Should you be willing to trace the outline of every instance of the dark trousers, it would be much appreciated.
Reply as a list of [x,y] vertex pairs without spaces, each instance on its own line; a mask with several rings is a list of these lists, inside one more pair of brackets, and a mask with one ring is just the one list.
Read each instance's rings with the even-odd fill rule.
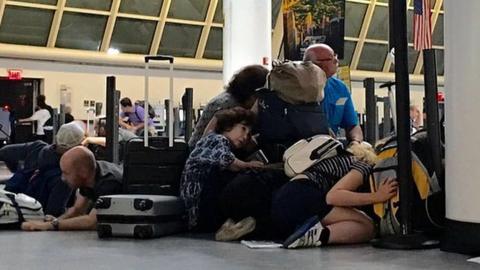
[[274,194],[271,212],[273,225],[280,238],[285,238],[292,234],[298,227],[302,225],[305,221],[313,216],[317,215],[321,221],[331,210],[333,208],[326,204],[326,192],[321,190],[315,182],[305,179],[301,179],[299,180],[294,180],[289,182],[282,187]]
[[276,238],[276,234],[273,228],[270,216],[272,197],[273,192],[289,180],[282,171],[264,171],[256,172],[252,171],[240,174],[230,181],[220,196],[220,202],[223,215],[237,222],[249,216],[255,218],[256,222],[255,230],[245,238],[262,239],[269,239]]
[[221,171],[223,172],[218,172],[211,176],[207,178],[202,187],[199,204],[199,213],[197,222],[197,226],[192,231],[207,233],[216,231],[223,223],[226,219],[221,213],[219,203],[219,197],[224,188],[227,184],[235,175],[235,174],[229,171]]

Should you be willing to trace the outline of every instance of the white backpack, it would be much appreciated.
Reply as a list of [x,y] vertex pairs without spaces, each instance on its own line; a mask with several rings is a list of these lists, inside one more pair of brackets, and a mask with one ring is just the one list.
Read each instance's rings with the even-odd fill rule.
[[339,141],[327,135],[317,135],[306,139],[303,139],[294,144],[286,150],[283,156],[285,174],[290,177],[293,177],[304,172],[307,169],[324,159],[335,156],[341,151],[343,151],[343,144]]
[[44,215],[41,204],[36,200],[24,194],[17,194],[6,191],[2,189],[0,191],[0,227],[8,228],[18,226],[24,221],[39,220],[44,220]]

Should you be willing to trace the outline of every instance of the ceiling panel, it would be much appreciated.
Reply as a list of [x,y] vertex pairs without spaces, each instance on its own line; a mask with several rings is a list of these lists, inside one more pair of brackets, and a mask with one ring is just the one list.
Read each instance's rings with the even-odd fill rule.
[[99,51],[108,17],[104,16],[80,13],[64,12],[55,47]]
[[407,39],[409,43],[413,43],[413,10],[408,10],[407,13],[407,19],[406,17],[407,23]]
[[210,29],[210,31],[203,58],[216,59],[221,60],[223,56],[223,28],[214,27]]
[[[431,9],[433,9],[435,5],[436,1],[434,0],[430,0],[430,5]],[[414,0],[411,0],[409,5],[411,6],[409,7],[413,7]]]
[[33,3],[40,4],[55,5],[57,4],[57,0],[15,0],[18,2],[22,2]]
[[164,31],[163,36],[161,40],[160,45],[158,52],[160,54],[168,54],[179,57],[194,57],[198,44],[202,28],[200,26],[180,24],[166,23]]
[[443,46],[444,44],[444,23],[443,14],[439,14],[438,17],[432,37],[433,45]]
[[6,6],[0,27],[0,42],[7,43],[24,45],[43,46],[47,46],[48,37],[54,13],[54,11],[52,10],[37,9],[13,6]]
[[67,0],[66,2],[66,6],[69,7],[82,8],[86,9],[101,10],[107,11],[111,9],[112,0]]
[[201,21],[205,20],[210,1],[208,0],[172,0],[172,2],[168,13],[168,17],[171,18],[188,20]]
[[377,71],[382,71],[385,60],[388,50],[388,45],[384,44],[365,43],[363,49],[358,66],[358,70]]
[[122,0],[120,4],[119,12],[124,13],[152,16],[159,16],[160,12],[163,2],[163,0],[147,0],[149,1],[141,0]]
[[117,19],[112,36],[110,47],[111,48],[119,49],[118,50],[123,53],[127,53],[148,54],[150,49],[150,45],[152,41],[155,29],[157,22],[124,18],[117,18]]
[[440,50],[439,49],[435,50],[436,55],[436,59],[437,73],[438,75],[443,76],[444,74],[444,50]]
[[[419,54],[419,52],[415,50],[412,46],[409,46],[408,49],[408,69],[410,74],[413,74],[414,72],[415,66],[416,66]],[[394,72],[394,64],[392,63],[390,70],[390,72]]]
[[375,8],[369,28],[368,32],[367,33],[367,38],[370,39],[384,40],[388,40],[389,26],[389,14],[388,7],[380,6],[376,5]]
[[350,41],[345,41],[344,46],[344,58],[340,60],[340,64],[341,66],[345,66],[350,65],[355,47],[357,43],[358,42]]
[[346,12],[345,27],[345,36],[352,37],[358,37],[361,29],[362,23],[363,22],[368,5],[360,3],[356,3],[348,2],[346,4],[346,9],[345,14]]
[[213,22],[216,23],[223,23],[223,0],[218,0],[216,10],[214,16]]

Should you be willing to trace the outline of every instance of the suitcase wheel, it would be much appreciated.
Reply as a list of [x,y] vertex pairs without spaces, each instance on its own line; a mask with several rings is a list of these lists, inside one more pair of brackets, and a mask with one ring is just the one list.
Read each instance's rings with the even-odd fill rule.
[[99,224],[98,226],[97,224],[97,234],[99,238],[107,238],[112,236],[112,230],[111,226],[103,224]]
[[134,202],[134,209],[140,211],[146,211],[152,209],[153,205],[153,201],[148,199],[135,199]]
[[95,208],[98,209],[106,209],[110,208],[111,204],[111,198],[99,197],[101,198],[98,198],[95,204]]
[[138,225],[140,226],[135,226],[134,231],[134,236],[135,238],[144,239],[152,238],[154,235],[152,226],[146,225]]

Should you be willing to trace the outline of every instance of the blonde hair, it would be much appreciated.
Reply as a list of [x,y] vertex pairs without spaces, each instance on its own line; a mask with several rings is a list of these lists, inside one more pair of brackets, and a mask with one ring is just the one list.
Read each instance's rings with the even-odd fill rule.
[[370,165],[375,165],[378,160],[378,158],[373,148],[370,144],[363,142],[361,143],[353,144],[348,147],[347,151],[354,155],[357,159],[367,163]]

